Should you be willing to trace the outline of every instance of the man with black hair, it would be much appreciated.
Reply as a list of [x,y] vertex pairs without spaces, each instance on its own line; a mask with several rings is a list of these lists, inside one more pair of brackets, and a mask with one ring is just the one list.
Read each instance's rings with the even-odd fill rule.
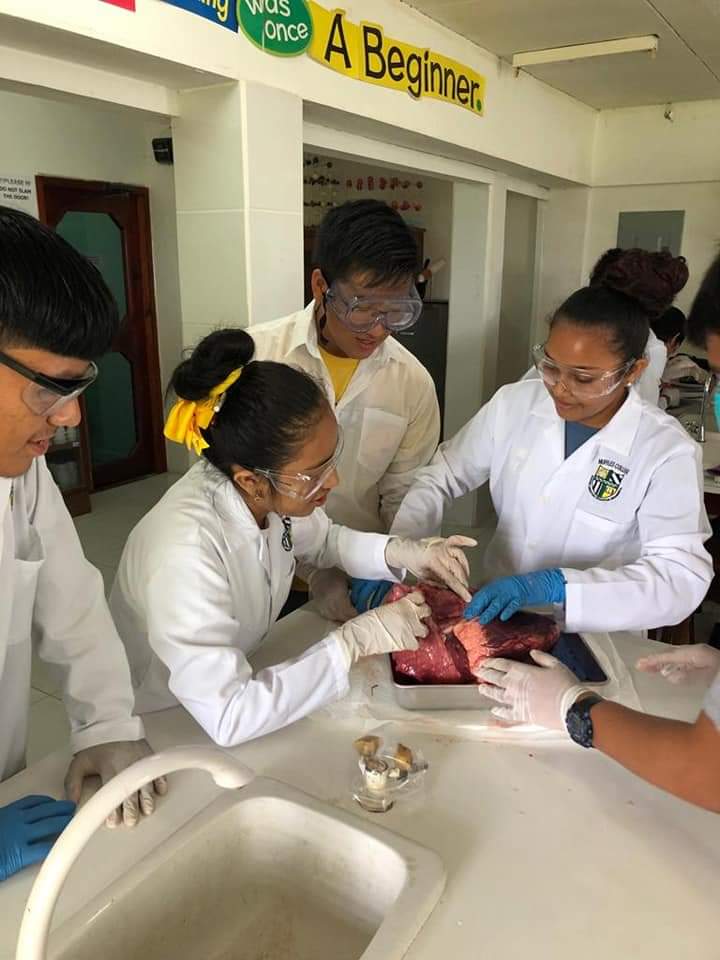
[[[46,797],[26,797],[0,809],[0,880],[43,858],[71,816],[86,777],[97,776],[104,782],[150,752],[140,718],[133,716],[134,699],[127,660],[109,613],[99,572],[85,559],[75,528],[43,457],[57,428],[77,426],[81,417],[78,397],[97,377],[96,359],[106,352],[120,325],[116,306],[98,271],[58,235],[20,211],[0,207],[0,514],[0,781],[24,768],[29,707],[32,645],[44,661],[57,667],[63,678],[63,694],[70,721],[73,758],[64,783],[69,803]],[[126,801],[107,823],[131,825],[154,808],[153,789],[164,794],[167,785],[160,780]]]
[[[257,358],[284,362],[300,367],[322,381],[333,403],[344,437],[344,450],[338,465],[340,484],[327,501],[327,514],[336,522],[367,532],[387,532],[417,470],[428,464],[439,443],[440,415],[433,380],[421,363],[390,334],[411,327],[420,317],[422,303],[414,287],[419,264],[415,239],[399,213],[377,200],[360,200],[343,204],[327,213],[318,230],[312,278],[313,300],[305,309],[279,320],[249,328],[255,341]],[[334,570],[310,573],[310,588],[321,612],[330,619],[344,621],[358,614],[349,599],[349,585],[345,574]],[[293,591],[290,608],[307,601],[307,592]]]

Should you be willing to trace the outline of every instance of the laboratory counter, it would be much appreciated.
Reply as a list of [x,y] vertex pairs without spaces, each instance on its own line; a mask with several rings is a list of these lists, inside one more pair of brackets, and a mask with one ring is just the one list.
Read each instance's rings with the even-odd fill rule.
[[[423,795],[378,816],[362,811],[351,797],[354,738],[370,729],[369,721],[343,721],[321,714],[229,751],[261,775],[280,780],[436,850],[448,871],[444,893],[407,954],[407,960],[437,960],[441,958],[501,957],[506,960],[631,958],[635,960],[716,959],[720,937],[717,883],[720,872],[720,819],[644,784],[602,755],[564,741],[490,742],[420,727],[410,714],[393,728],[393,735],[422,750],[430,765]],[[75,866],[58,905],[54,925],[62,922],[215,798],[220,791],[206,774],[191,772],[172,775],[170,794],[159,801],[156,813],[133,830],[99,830]],[[697,715],[703,692],[699,685],[676,686],[633,672],[633,682],[646,711],[690,721]],[[61,794],[69,753],[59,750],[0,786],[0,805],[30,793]],[[0,959],[12,959],[23,908],[38,868],[30,868],[0,884]],[[146,716],[147,737],[156,751],[175,744],[206,744],[209,739],[182,708]],[[275,626],[262,660],[277,660],[289,650],[312,643],[327,626],[313,613],[302,609]],[[660,644],[616,636],[616,646],[627,666]]]

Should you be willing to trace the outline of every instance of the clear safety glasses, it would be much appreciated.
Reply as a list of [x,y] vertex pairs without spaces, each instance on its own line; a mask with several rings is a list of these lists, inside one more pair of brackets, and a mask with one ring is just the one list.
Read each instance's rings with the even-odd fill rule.
[[41,416],[49,416],[55,414],[65,405],[78,397],[98,378],[98,367],[91,361],[84,376],[80,378],[63,379],[50,377],[32,370],[10,356],[0,352],[0,363],[18,373],[30,381],[23,392],[23,399],[28,408],[35,414]]
[[338,441],[335,453],[328,461],[317,468],[307,473],[289,474],[255,467],[254,472],[267,478],[278,493],[291,498],[306,501],[312,500],[320,491],[328,478],[336,469],[343,447],[343,435],[338,425]]
[[368,297],[345,297],[337,284],[332,284],[326,294],[326,301],[330,303],[339,320],[354,333],[366,333],[379,324],[392,333],[409,329],[417,322],[422,311],[422,301],[414,288],[409,297],[388,299]]
[[546,386],[555,387],[562,383],[567,392],[580,399],[596,399],[611,394],[635,363],[635,359],[630,360],[622,366],[609,371],[597,371],[569,366],[550,359],[546,354],[543,345],[536,345],[532,352],[535,367]]

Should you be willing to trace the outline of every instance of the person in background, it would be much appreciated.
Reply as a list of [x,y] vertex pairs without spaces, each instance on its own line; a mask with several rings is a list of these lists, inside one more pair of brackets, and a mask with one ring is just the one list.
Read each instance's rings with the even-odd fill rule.
[[[32,795],[0,808],[0,880],[44,858],[71,816],[86,777],[98,776],[103,783],[150,752],[140,719],[133,715],[133,695],[127,661],[107,607],[101,574],[86,561],[72,520],[44,460],[57,427],[77,426],[81,417],[78,397],[97,377],[96,359],[108,350],[119,324],[118,310],[98,271],[56,234],[22,212],[0,206],[0,472],[0,781],[24,768],[30,700],[32,650],[63,674],[63,697],[70,720],[73,757],[64,784],[70,802]],[[163,779],[130,798],[108,823],[135,824],[141,811],[150,815],[154,806],[153,789],[163,794],[167,787]]]
[[678,405],[680,399],[678,381],[690,379],[702,384],[708,376],[708,371],[694,358],[679,352],[686,335],[687,321],[684,313],[678,307],[672,307],[651,324],[654,333],[665,346],[667,359],[663,373],[659,403],[662,409]]
[[[595,747],[643,779],[690,802],[720,813],[720,650],[706,644],[689,644],[640,659],[636,666],[645,672],[658,673],[675,684],[692,677],[704,678],[709,686],[700,713],[693,724],[643,714],[605,700],[579,686],[574,675],[548,653],[532,653],[537,666],[514,663],[501,658],[486,661],[477,676],[483,683],[483,693],[499,703],[492,713],[506,722],[532,723],[565,732],[583,747]],[[691,341],[706,349],[712,369],[720,370],[720,259],[719,255],[704,277],[688,316],[688,330]]]
[[[667,344],[661,335],[676,318],[672,308],[663,303],[648,304],[650,324],[644,355],[649,363],[636,383],[635,388],[642,398],[653,405],[659,405],[661,388],[669,353]],[[616,269],[615,265],[629,254],[636,255],[643,252],[636,248],[629,250],[614,248],[605,252],[596,263],[590,277],[590,286],[602,284],[607,273]],[[683,257],[674,258],[667,252],[656,254],[656,269],[661,273],[664,267],[674,272],[678,293],[686,285],[689,274]],[[681,310],[676,312],[684,320]],[[679,275],[684,273],[684,281]],[[661,318],[667,319],[661,323]]]
[[182,704],[216,743],[227,748],[283,727],[348,693],[350,667],[360,657],[413,648],[428,631],[422,622],[430,613],[419,593],[346,622],[321,638],[300,656],[254,673],[248,659],[263,643],[289,594],[297,557],[315,568],[337,567],[355,576],[401,579],[406,572],[438,580],[468,599],[468,564],[461,547],[475,542],[462,537],[414,542],[377,533],[358,532],[330,523],[322,508],[338,482],[336,469],[342,449],[342,433],[321,385],[303,371],[270,361],[253,362],[254,340],[244,330],[232,329],[211,333],[175,371],[171,383],[178,400],[167,421],[166,436],[203,456],[134,529],[124,550],[111,596],[111,609],[129,656],[139,711],[144,712]]
[[428,536],[440,527],[446,501],[474,491],[487,481],[499,523],[484,560],[488,583],[475,594],[464,615],[486,623],[498,616],[505,620],[520,608],[555,604],[568,632],[642,630],[679,623],[700,606],[712,578],[711,560],[703,545],[710,532],[703,501],[700,448],[673,418],[643,400],[632,387],[648,364],[644,356],[650,317],[670,302],[687,277],[684,261],[639,251],[629,251],[608,270],[601,282],[574,292],[552,317],[548,341],[534,352],[540,380],[524,380],[503,387],[453,439],[441,445],[430,466],[420,471],[398,512],[391,533],[404,536]]
[[[362,200],[346,203],[327,213],[318,230],[312,277],[313,300],[299,313],[250,328],[258,359],[278,361],[300,367],[323,384],[343,431],[345,445],[338,466],[341,482],[328,496],[327,514],[334,521],[362,531],[387,532],[418,468],[426,466],[438,446],[440,431],[439,407],[433,381],[421,363],[390,334],[411,328],[420,318],[422,303],[413,286],[418,269],[418,253],[413,235],[399,214],[381,201]],[[336,569],[309,572],[310,589],[322,615],[342,623],[358,613],[350,601],[348,576]],[[307,601],[307,588],[293,591],[286,612]],[[356,580],[353,584],[355,594],[369,586]]]

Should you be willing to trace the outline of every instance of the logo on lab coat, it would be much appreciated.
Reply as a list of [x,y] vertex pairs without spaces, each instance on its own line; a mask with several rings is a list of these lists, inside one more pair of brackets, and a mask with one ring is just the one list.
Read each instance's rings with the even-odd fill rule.
[[613,500],[620,494],[622,482],[628,471],[619,464],[606,460],[600,460],[594,473],[589,482],[589,491],[595,499],[603,502]]

